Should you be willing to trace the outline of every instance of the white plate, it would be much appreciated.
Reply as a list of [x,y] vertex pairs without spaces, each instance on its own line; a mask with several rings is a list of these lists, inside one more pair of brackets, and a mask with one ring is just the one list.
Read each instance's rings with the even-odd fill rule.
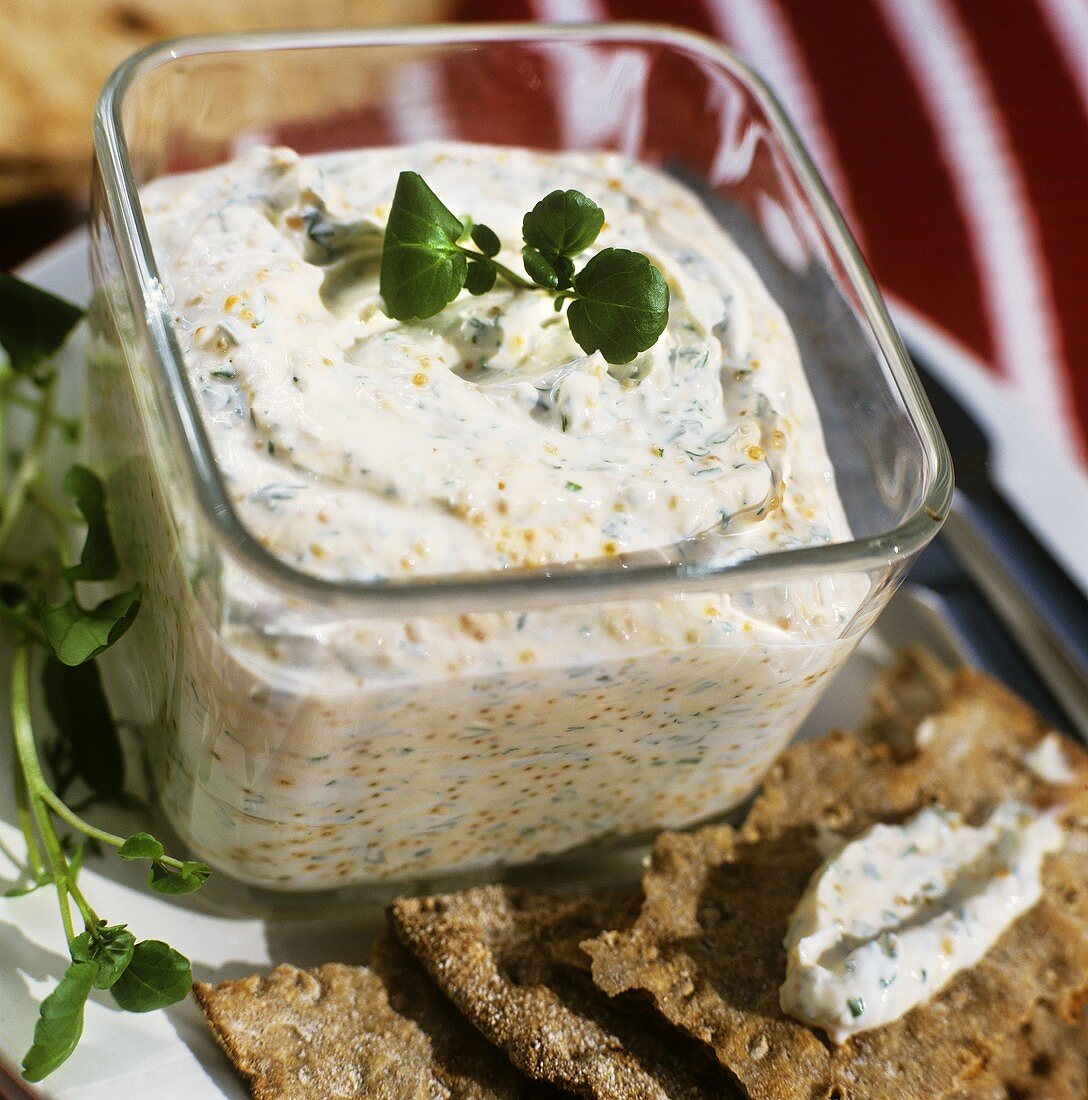
[[[374,913],[360,913],[356,919],[290,923],[226,917],[202,911],[195,899],[171,900],[147,891],[138,867],[110,857],[89,860],[81,881],[92,904],[108,920],[127,922],[138,937],[164,939],[191,958],[197,978],[214,981],[242,976],[284,961],[306,966],[328,961],[365,962]],[[107,994],[95,992],[87,1009],[84,1035],[73,1057],[29,1095],[58,1100],[195,1100],[247,1095],[207,1031],[194,1005],[188,1001],[163,1011],[139,1016],[118,1011]],[[1001,473],[1018,497],[1030,496],[1029,516],[1088,586],[1088,565],[1073,554],[1077,546],[1088,545],[1088,486],[1041,431],[1034,440],[1014,402],[989,380],[981,366],[917,318],[904,317],[904,330],[932,359],[949,384],[981,410],[997,444]],[[31,1040],[38,1005],[63,973],[67,962],[55,895],[45,888],[24,898],[0,899],[0,1061],[12,1076]],[[85,234],[73,235],[24,267],[23,274],[41,285],[82,303],[90,296]],[[811,731],[854,721],[881,650],[880,631],[848,666],[808,724]],[[22,840],[17,828],[10,783],[0,782],[0,893],[18,879]],[[898,597],[881,624],[899,642],[925,639],[939,647],[951,644],[909,599]],[[69,377],[61,399],[76,409],[82,352],[78,337],[64,354],[62,367]],[[1070,518],[1072,501],[1080,501],[1081,530],[1053,524],[1053,517]],[[6,682],[8,647],[0,651],[0,673]],[[1031,461],[1017,465],[1030,446]],[[1038,471],[1046,469],[1047,482],[1041,485]]]

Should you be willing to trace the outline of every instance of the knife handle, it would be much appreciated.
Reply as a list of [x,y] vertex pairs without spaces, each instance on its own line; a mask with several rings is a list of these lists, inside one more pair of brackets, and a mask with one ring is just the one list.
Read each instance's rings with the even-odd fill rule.
[[980,587],[1070,717],[1083,738],[1088,739],[1088,598],[988,479],[977,478],[957,488],[944,535],[963,568]]

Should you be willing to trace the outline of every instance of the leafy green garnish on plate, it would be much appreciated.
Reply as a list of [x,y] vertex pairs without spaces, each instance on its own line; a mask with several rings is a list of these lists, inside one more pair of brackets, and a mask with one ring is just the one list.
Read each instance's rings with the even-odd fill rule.
[[98,965],[90,961],[72,961],[57,987],[43,1001],[34,1032],[33,1044],[23,1060],[23,1075],[28,1081],[37,1082],[49,1075],[70,1056],[82,1035],[85,1006],[98,972]]
[[59,793],[62,797],[70,783],[79,777],[94,794],[107,798],[120,797],[124,789],[124,763],[122,747],[104,693],[98,668],[93,660],[74,666],[67,666],[54,657],[47,657],[42,668],[41,678],[44,700],[56,732],[50,762]]
[[0,272],[0,344],[8,355],[11,369],[18,375],[33,376],[61,348],[71,331],[83,316],[83,311],[73,304],[41,290],[11,274]]
[[111,988],[114,999],[126,1011],[143,1013],[166,1007],[184,998],[193,984],[188,959],[162,941],[152,940],[137,943],[131,960]]
[[[563,290],[570,287],[573,279],[573,258],[582,253],[594,243],[604,224],[604,213],[598,205],[577,190],[560,191],[556,190],[543,199],[523,218],[523,261],[532,278],[540,285]],[[531,274],[530,265],[543,277]]]
[[528,280],[497,260],[502,242],[488,225],[455,217],[417,172],[405,171],[399,176],[386,229],[381,261],[380,288],[388,314],[398,320],[426,319],[442,311],[464,289],[475,295],[487,293],[499,278],[521,291],[542,291],[553,295],[557,312],[569,301],[568,321],[573,338],[588,355],[598,351],[610,365],[624,365],[655,344],[667,325],[670,294],[665,278],[645,255],[618,248],[602,248],[577,273],[574,260],[594,244],[606,220],[602,208],[577,190],[554,191],[541,200],[523,217],[522,261]]
[[135,937],[124,925],[108,926],[102,921],[93,936],[90,930],[80,933],[69,946],[73,960],[94,963],[97,968],[93,987],[104,990],[108,989],[114,984],[132,961],[136,945]]
[[[204,864],[170,857],[160,842],[145,832],[124,838],[92,825],[64,800],[69,786],[81,782],[89,792],[78,809],[105,799],[129,806],[135,801],[125,793],[124,754],[94,660],[128,631],[141,608],[139,587],[118,588],[120,564],[110,529],[106,489],[93,470],[72,465],[61,486],[75,510],[49,487],[47,458],[54,431],[70,442],[79,433],[76,425],[54,413],[56,374],[52,361],[83,313],[79,308],[11,275],[0,275],[0,341],[7,359],[0,362],[0,617],[15,633],[10,702],[17,816],[26,846],[25,882],[6,893],[13,898],[50,886],[55,890],[71,962],[56,988],[42,1002],[32,1044],[22,1063],[26,1079],[42,1081],[69,1057],[82,1035],[86,1002],[94,989],[107,990],[123,1010],[146,1013],[183,999],[193,982],[188,959],[158,940],[140,940],[122,924],[111,924],[97,914],[78,882],[85,849],[116,848],[123,859],[147,859],[149,888],[164,895],[181,895],[200,888],[211,872]],[[44,701],[55,726],[52,741],[40,740],[34,728],[30,706],[32,669],[40,661]],[[32,418],[28,445],[14,457],[6,444],[11,408],[28,410]],[[36,521],[52,534],[46,549],[19,557],[20,538]],[[71,553],[69,528],[80,521],[87,528],[78,558]],[[114,590],[88,601],[78,588],[89,582]],[[66,827],[83,840],[71,845],[57,829]],[[54,778],[46,779],[43,756]]]
[[101,482],[93,472],[81,465],[74,465],[68,470],[63,483],[64,491],[73,498],[87,528],[86,535],[79,562],[65,569],[62,575],[69,580],[103,581],[117,576],[119,565],[108,524],[104,489]]

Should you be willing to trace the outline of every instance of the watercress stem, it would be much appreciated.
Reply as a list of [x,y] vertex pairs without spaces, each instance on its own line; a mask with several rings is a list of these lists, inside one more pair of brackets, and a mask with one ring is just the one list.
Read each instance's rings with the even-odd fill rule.
[[[7,452],[6,448],[7,430],[7,404],[0,401],[0,495],[4,490],[7,474]],[[0,392],[5,391],[11,378],[15,376],[8,362],[0,367]]]
[[69,877],[68,888],[82,916],[86,928],[91,931],[94,938],[98,939],[97,930],[100,923],[99,917],[86,899],[74,876]]
[[23,834],[27,849],[27,860],[30,877],[34,882],[39,881],[46,869],[36,833],[25,778],[19,763],[18,754],[13,745],[13,776],[16,799],[18,823]]
[[28,490],[39,474],[43,455],[51,427],[50,420],[55,392],[55,380],[50,380],[43,389],[38,411],[38,419],[31,442],[22,458],[4,497],[0,522],[0,553],[4,549],[21,514]]
[[[125,840],[121,837],[93,826],[70,808],[43,782],[40,792],[40,797],[51,810],[68,825],[90,838],[118,849],[122,847]],[[182,871],[185,862],[163,854],[156,862],[177,871]]]
[[498,261],[479,252],[458,245],[458,250],[467,257],[490,265],[506,280],[521,289],[538,290],[545,289],[520,276],[514,271]]
[[[41,407],[41,399],[29,395],[17,389],[10,389],[5,395],[6,400],[11,403],[33,412],[38,412]],[[51,424],[71,436],[78,431],[79,426],[77,421],[54,412],[48,418]],[[4,381],[0,381],[1,388]]]
[[19,629],[23,634],[43,643],[45,642],[44,634],[37,626],[18,611],[0,602],[0,617]]
[[47,855],[50,869],[53,875],[66,936],[69,944],[75,936],[68,896],[69,867],[41,793],[48,789],[41,768],[31,722],[29,698],[30,644],[25,639],[18,642],[13,663],[11,709],[13,738],[20,768],[24,778],[31,810]]
[[63,821],[76,830],[93,839],[116,848],[120,848],[125,839],[95,827],[72,811],[44,782],[40,790],[40,796],[44,803]]
[[57,545],[58,554],[62,566],[66,568],[72,565],[75,560],[68,537],[69,526],[80,522],[80,515],[65,507],[39,480],[30,486],[30,492],[36,502],[52,523],[58,534]]

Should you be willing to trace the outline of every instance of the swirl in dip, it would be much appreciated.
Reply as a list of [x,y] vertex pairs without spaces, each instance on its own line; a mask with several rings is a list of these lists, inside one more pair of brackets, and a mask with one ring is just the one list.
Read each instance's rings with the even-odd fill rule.
[[[300,157],[290,150],[259,148],[212,170],[160,179],[142,191],[144,210],[182,351],[230,497],[245,527],[282,562],[318,577],[363,581],[492,572],[650,553],[719,563],[849,537],[816,412],[789,326],[745,257],[691,191],[666,175],[612,154],[549,154],[457,143]],[[213,612],[172,608],[169,583],[142,616],[178,633],[177,705],[156,756],[159,787],[170,819],[200,856],[249,882],[302,889],[527,860],[597,839],[692,823],[728,809],[747,795],[813,704],[818,684],[851,650],[843,628],[860,604],[858,584],[825,580],[737,592],[481,613],[467,606],[444,615],[315,621],[228,559]],[[578,188],[604,208],[607,222],[592,250],[617,246],[645,253],[667,278],[672,296],[669,326],[657,345],[622,368],[580,350],[548,295],[498,285],[480,298],[463,294],[434,319],[404,324],[386,316],[378,290],[380,243],[397,175],[418,170],[452,211],[488,222],[505,245],[498,259],[520,271],[521,215],[550,190]]]

